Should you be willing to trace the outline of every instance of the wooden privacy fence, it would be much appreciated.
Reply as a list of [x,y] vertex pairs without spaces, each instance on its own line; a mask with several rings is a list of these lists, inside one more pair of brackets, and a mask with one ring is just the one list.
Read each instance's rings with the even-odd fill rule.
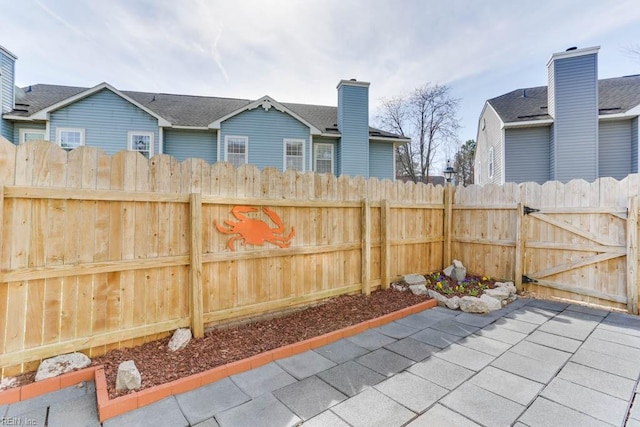
[[[201,335],[204,326],[314,302],[343,293],[364,292],[387,286],[392,279],[407,272],[426,272],[443,267],[444,188],[377,180],[257,169],[249,165],[236,169],[225,163],[210,165],[194,158],[181,163],[164,154],[149,160],[134,152],[122,152],[112,157],[87,146],[67,153],[51,143],[32,143],[16,146],[0,141],[0,341],[0,365],[3,376],[35,368],[39,359],[79,349],[93,356],[120,346],[134,345],[163,335],[179,327],[191,326],[196,335]],[[261,209],[268,206],[282,220],[285,237],[293,227],[296,233],[287,249],[267,243],[263,246],[235,243],[235,252],[226,246],[232,235],[220,233],[213,222],[238,221],[231,213],[234,206],[257,207],[258,211],[244,214],[277,229],[276,225]]]
[[[113,156],[85,146],[67,153],[52,143],[36,142],[15,146],[0,138],[0,366],[3,376],[34,369],[41,358],[77,350],[93,356],[121,346],[134,345],[163,336],[175,328],[189,326],[200,336],[205,326],[307,304],[340,294],[370,291],[387,285],[402,274],[435,271],[460,258],[470,272],[516,281],[517,286],[541,295],[571,299],[638,312],[638,175],[631,175],[624,180],[602,179],[589,183],[582,181],[458,188],[292,172],[246,166],[236,169],[225,163],[208,164],[196,158],[181,162],[162,154],[149,160],[135,152],[121,152]],[[232,224],[244,222],[232,210],[241,205],[246,219],[258,221],[263,233],[281,244],[242,244],[245,235]]]

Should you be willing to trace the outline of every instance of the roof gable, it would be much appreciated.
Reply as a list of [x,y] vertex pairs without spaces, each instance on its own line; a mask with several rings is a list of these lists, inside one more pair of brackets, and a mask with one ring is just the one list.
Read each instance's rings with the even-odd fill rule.
[[91,88],[87,89],[67,98],[61,100],[31,115],[31,118],[35,120],[47,120],[48,114],[78,101],[86,98],[102,90],[108,90],[119,96],[123,99],[139,108],[158,120],[159,126],[171,126],[171,123],[156,113],[113,87],[107,83],[102,83]]
[[266,111],[268,111],[272,108],[283,113],[288,114],[310,128],[310,133],[313,135],[320,135],[322,132],[315,126],[290,109],[266,95],[257,100],[238,109],[214,121],[208,125],[209,128],[216,129],[220,129],[221,123],[226,120],[239,114],[245,111],[252,110],[258,108],[262,108]]

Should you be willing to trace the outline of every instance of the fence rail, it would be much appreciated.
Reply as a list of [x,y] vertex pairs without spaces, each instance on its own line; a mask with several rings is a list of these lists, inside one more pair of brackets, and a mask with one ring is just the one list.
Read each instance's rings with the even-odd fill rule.
[[[122,152],[112,156],[86,146],[67,153],[51,143],[35,142],[17,146],[0,140],[0,320],[0,365],[3,377],[35,368],[41,358],[75,350],[94,355],[164,336],[175,328],[189,326],[198,337],[206,326],[307,304],[345,293],[368,292],[384,287],[403,274],[438,270],[459,258],[471,272],[516,281],[517,286],[541,294],[606,305],[637,313],[638,274],[638,174],[621,181],[602,179],[590,184],[583,181],[458,188],[313,174],[303,174],[244,166],[236,169],[225,163],[209,164],[194,158],[181,163],[163,154],[147,160],[138,153]],[[243,222],[232,212],[235,206],[256,207],[244,216],[261,222],[274,242],[284,242],[291,234],[290,246],[243,244],[243,234],[225,234],[215,224],[235,233],[233,223]],[[282,223],[281,227],[261,208],[268,207]],[[234,237],[235,251],[230,250],[229,239]],[[540,210],[529,214],[524,206]],[[522,283],[523,276],[535,282]]]

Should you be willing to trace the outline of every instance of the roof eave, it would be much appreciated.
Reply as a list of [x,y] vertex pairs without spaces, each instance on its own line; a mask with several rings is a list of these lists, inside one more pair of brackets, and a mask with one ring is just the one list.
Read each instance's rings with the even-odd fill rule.
[[510,128],[531,127],[535,127],[550,126],[555,121],[552,119],[542,119],[540,120],[531,120],[527,121],[509,122],[503,123],[502,127],[503,129]]

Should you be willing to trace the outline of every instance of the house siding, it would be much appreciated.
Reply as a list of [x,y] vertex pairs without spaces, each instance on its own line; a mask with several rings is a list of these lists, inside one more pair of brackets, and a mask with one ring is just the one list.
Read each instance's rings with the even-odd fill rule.
[[368,87],[347,82],[341,82],[338,88],[338,127],[342,135],[340,143],[340,166],[341,174],[368,177],[370,172],[369,163],[369,125],[368,108],[369,102]]
[[599,123],[599,177],[612,177],[620,180],[627,176],[632,170],[632,149],[631,145],[632,133],[630,120],[622,121],[604,121]]
[[41,130],[44,131],[46,130],[46,125],[43,123],[32,123],[14,122],[13,127],[12,139],[14,144],[18,145],[20,142],[20,130],[25,129]]
[[369,148],[369,176],[378,178],[379,179],[387,179],[394,180],[394,145],[389,143],[377,142],[371,142]]
[[13,110],[14,106],[15,87],[14,83],[15,69],[15,60],[4,52],[2,48],[0,48],[0,135],[11,141],[13,130],[13,126],[11,122],[1,118],[2,114]]
[[548,127],[537,127],[533,128],[509,129],[505,130],[505,181],[518,183],[532,181],[542,184],[550,179],[549,162],[549,135],[550,131]]
[[631,121],[631,173],[638,173],[639,169],[638,160],[638,152],[639,148],[638,139],[638,125],[639,121],[638,117],[633,118]]
[[308,166],[308,159],[311,154],[310,139],[310,128],[290,115],[271,108],[266,112],[264,108],[258,107],[252,110],[245,111],[228,119],[221,124],[221,142],[220,160],[224,160],[225,152],[225,137],[231,135],[248,137],[248,163],[252,164],[261,169],[267,167],[274,167],[284,171],[283,161],[284,139],[301,139],[305,141],[305,171]]
[[[492,183],[500,183],[502,179],[501,173],[503,134],[501,127],[502,123],[500,119],[491,106],[487,105],[483,113],[480,118],[476,153],[475,182],[481,185]],[[493,147],[494,155],[494,171],[493,178],[490,179],[488,173],[488,155],[491,147]],[[482,130],[482,123],[484,119],[485,125]]]
[[[339,169],[338,154],[338,142],[336,139],[323,137],[318,137],[314,136],[313,140],[313,144],[330,144],[334,146],[333,150],[334,156],[333,160],[334,164],[334,174],[339,177],[340,174]],[[315,159],[312,157],[312,168],[315,172],[315,162],[314,164]],[[311,156],[315,155],[314,154],[314,150],[311,150]]]
[[563,167],[556,170],[556,179],[564,182],[576,178],[582,178],[588,181],[596,180],[598,173],[598,111],[597,76],[597,54],[588,54],[554,61],[554,78],[553,82],[555,95],[554,115],[555,123],[554,132],[555,162]]
[[556,176],[555,149],[555,127],[553,123],[552,123],[549,129],[549,180],[556,180]]
[[85,129],[85,145],[100,148],[111,155],[128,148],[128,131],[152,132],[154,136],[154,147],[153,154],[158,153],[159,129],[157,119],[109,90],[105,89],[51,113],[50,118],[50,140],[56,142],[56,129],[61,128],[80,128]]
[[211,164],[217,161],[217,131],[193,130],[171,129],[165,129],[164,132],[163,148],[164,154],[168,154],[174,157],[180,161],[190,158],[199,158],[204,160]]

